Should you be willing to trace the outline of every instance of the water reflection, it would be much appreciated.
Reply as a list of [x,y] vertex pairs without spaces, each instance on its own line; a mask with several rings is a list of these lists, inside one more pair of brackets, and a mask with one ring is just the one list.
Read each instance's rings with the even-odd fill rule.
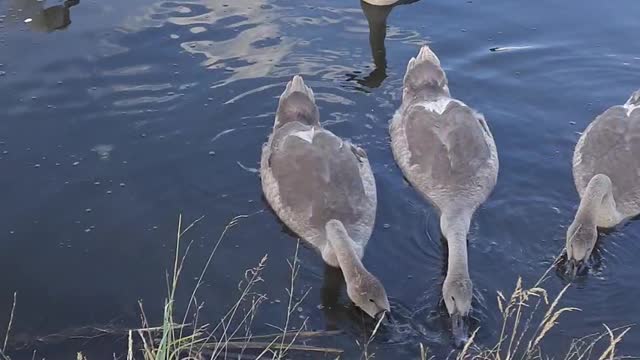
[[31,30],[39,32],[49,32],[66,29],[71,23],[70,8],[80,3],[80,0],[65,0],[62,4],[46,7],[46,1],[34,0],[14,0],[14,8],[18,10],[21,19],[27,24]]
[[[371,52],[375,69],[363,79],[355,80],[362,85],[371,88],[378,88],[387,77],[386,69],[387,63],[385,41],[387,33],[387,20],[389,15],[394,8],[399,5],[404,5],[414,3],[420,0],[413,0],[399,1],[391,5],[374,5],[361,0],[361,8],[367,20],[369,28],[369,39]],[[353,79],[357,76],[352,75]]]
[[236,0],[226,3],[216,0],[207,0],[196,3],[165,3],[164,7],[168,9],[173,6],[174,13],[167,21],[189,30],[175,35],[176,39],[181,39],[181,47],[187,52],[205,57],[202,65],[210,69],[223,69],[228,75],[218,82],[214,86],[221,86],[238,80],[267,77],[274,72],[276,68],[291,51],[293,43],[281,35],[280,25],[274,19],[278,18],[275,12],[277,8],[264,0]]

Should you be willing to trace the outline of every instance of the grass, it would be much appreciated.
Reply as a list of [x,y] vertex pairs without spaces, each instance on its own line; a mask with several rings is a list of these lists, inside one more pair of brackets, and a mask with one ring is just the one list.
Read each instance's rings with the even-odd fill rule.
[[204,305],[197,300],[197,292],[220,244],[229,230],[248,215],[244,215],[233,218],[225,228],[214,246],[193,290],[183,317],[179,322],[175,322],[175,297],[180,277],[191,243],[187,245],[181,256],[182,239],[185,233],[201,220],[200,218],[183,229],[181,216],[179,219],[174,262],[172,273],[168,275],[168,293],[164,308],[162,325],[154,328],[150,327],[141,305],[143,328],[128,333],[128,359],[133,359],[136,352],[136,343],[142,343],[142,354],[145,360],[210,359],[225,359],[234,353],[234,358],[243,358],[246,352],[252,351],[251,359],[284,359],[289,352],[294,351],[341,354],[343,350],[332,348],[311,346],[299,344],[297,340],[337,334],[334,332],[320,332],[304,331],[307,319],[295,330],[291,330],[293,315],[307,296],[308,290],[297,300],[294,293],[300,266],[298,258],[299,242],[296,248],[293,258],[289,263],[291,273],[289,287],[285,290],[288,296],[287,311],[282,327],[272,326],[278,331],[273,334],[254,336],[252,332],[252,325],[261,304],[267,299],[266,295],[256,290],[257,285],[263,282],[261,275],[269,258],[265,255],[256,266],[246,271],[243,281],[238,286],[240,292],[238,299],[215,325],[199,324],[199,315]]
[[[245,351],[251,349],[260,351],[251,359],[284,359],[290,351],[298,351],[341,354],[340,349],[295,345],[297,339],[328,335],[321,332],[302,332],[306,324],[306,318],[297,331],[288,331],[294,311],[303,302],[308,292],[295,301],[293,291],[299,270],[298,254],[299,242],[292,260],[289,264],[291,274],[289,286],[286,290],[288,297],[287,311],[282,329],[277,327],[278,332],[270,335],[251,336],[251,325],[259,305],[266,299],[264,295],[253,292],[254,285],[262,281],[260,275],[266,263],[266,255],[254,269],[250,269],[245,276],[245,284],[238,301],[208,336],[204,327],[193,326],[194,331],[185,337],[182,329],[192,326],[183,320],[180,326],[179,336],[173,336],[177,332],[173,320],[173,298],[186,252],[181,261],[176,260],[168,299],[165,311],[162,340],[157,348],[145,347],[145,360],[174,360],[186,355],[190,358],[200,358],[204,351],[209,359],[226,358],[231,350],[241,357]],[[497,304],[503,319],[498,341],[491,348],[475,343],[476,330],[464,348],[454,356],[456,360],[536,360],[541,359],[585,360],[590,359],[607,360],[622,359],[616,356],[616,348],[626,333],[630,330],[630,326],[611,329],[605,325],[602,333],[589,335],[572,341],[566,354],[561,357],[546,356],[543,350],[543,341],[552,331],[558,323],[562,314],[581,310],[573,307],[560,307],[560,301],[571,286],[565,286],[552,300],[542,285],[561,257],[559,255],[556,260],[532,287],[526,288],[519,277],[513,292],[508,298],[498,291]],[[368,350],[380,326],[381,320],[362,346],[362,359],[369,360],[376,356]],[[235,225],[240,218],[234,218],[223,232],[202,273],[203,276],[220,242],[229,229]],[[420,352],[417,358],[424,360],[434,359],[428,352],[427,348],[420,344]],[[238,316],[240,305],[249,299],[249,310]],[[179,231],[175,254],[179,254],[180,242],[184,231]],[[193,304],[200,308],[194,300],[199,282],[192,295]],[[243,336],[237,336],[242,328]],[[595,348],[604,348],[597,353]],[[151,338],[144,345],[152,343]],[[235,318],[239,320],[233,326]]]
[[[502,292],[498,292],[497,304],[502,316],[502,324],[500,334],[496,343],[493,347],[487,348],[475,343],[475,337],[478,330],[473,333],[469,341],[456,357],[456,360],[537,360],[549,359],[582,360],[592,359],[605,360],[622,359],[616,356],[616,348],[626,333],[631,329],[631,325],[611,329],[605,325],[602,333],[592,334],[572,341],[566,354],[561,357],[546,355],[542,347],[543,341],[557,325],[562,314],[581,310],[574,307],[560,307],[560,301],[572,284],[566,285],[551,301],[547,292],[541,285],[547,280],[549,272],[556,267],[563,254],[561,253],[538,281],[530,288],[523,287],[522,279],[518,278],[515,288],[509,298],[505,297]],[[598,355],[595,350],[598,347],[605,347]]]
[[9,338],[13,323],[16,305],[17,295],[18,294],[14,292],[13,298],[13,302],[9,320],[8,322],[2,349],[0,349],[0,359],[4,360],[8,360],[10,358],[6,355],[6,351]]
[[[297,244],[292,260],[288,262],[290,273],[290,281],[285,291],[287,295],[287,309],[282,326],[269,325],[275,329],[273,334],[256,335],[252,333],[253,324],[261,305],[268,299],[258,288],[263,282],[262,273],[269,259],[266,255],[252,268],[246,271],[242,281],[238,284],[238,299],[215,324],[201,323],[200,314],[205,304],[198,300],[198,291],[220,245],[228,232],[242,220],[251,215],[242,215],[234,218],[227,224],[215,243],[192,291],[183,316],[176,316],[176,294],[180,281],[180,277],[192,243],[183,244],[184,234],[199,223],[200,218],[183,228],[182,216],[178,218],[175,252],[171,270],[167,275],[167,294],[162,315],[162,325],[151,326],[140,303],[142,327],[138,329],[119,330],[91,327],[76,329],[71,335],[62,333],[50,335],[53,339],[76,338],[88,339],[107,334],[121,334],[127,338],[127,360],[142,358],[146,360],[219,359],[248,359],[279,360],[291,358],[294,352],[328,355],[333,359],[341,359],[342,349],[308,345],[309,340],[340,334],[335,331],[306,331],[307,318],[294,328],[294,314],[307,297],[308,290],[298,297],[294,295],[300,268]],[[549,356],[543,349],[544,339],[548,337],[559,322],[563,314],[580,310],[573,307],[563,307],[559,304],[571,285],[565,286],[552,300],[542,285],[558,261],[559,257],[533,286],[525,287],[520,277],[511,295],[507,297],[500,291],[497,295],[497,305],[503,319],[498,339],[494,345],[489,347],[476,343],[477,329],[464,348],[448,357],[457,360],[543,360],[548,359],[571,360],[608,360],[633,359],[616,355],[617,347],[632,326],[625,326],[611,329],[605,325],[602,332],[574,339],[563,356]],[[6,352],[15,313],[17,294],[14,294],[12,311],[0,352],[0,360],[11,360]],[[380,320],[369,337],[362,343],[360,359],[373,360],[376,355],[369,350],[383,319]],[[416,359],[425,360],[437,359],[421,344]],[[87,360],[83,353],[77,353],[77,360]]]

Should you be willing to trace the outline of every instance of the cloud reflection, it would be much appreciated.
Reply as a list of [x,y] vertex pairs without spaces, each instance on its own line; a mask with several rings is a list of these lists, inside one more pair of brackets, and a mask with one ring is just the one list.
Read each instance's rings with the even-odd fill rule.
[[[275,7],[267,4],[266,0],[235,0],[224,3],[218,0],[206,0],[196,3],[181,3],[175,6],[167,22],[184,27],[187,31],[179,34],[178,38],[184,40],[180,45],[187,52],[205,57],[202,65],[210,69],[222,69],[228,73],[224,80],[217,82],[216,86],[224,85],[239,80],[265,77],[272,73],[274,69],[292,50],[294,42],[282,35],[279,25],[274,20],[277,16]],[[207,10],[201,11],[200,6],[204,6]]]

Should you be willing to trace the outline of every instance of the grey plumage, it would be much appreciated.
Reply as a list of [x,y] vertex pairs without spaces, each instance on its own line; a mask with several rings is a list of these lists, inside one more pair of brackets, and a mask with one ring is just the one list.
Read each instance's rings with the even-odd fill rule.
[[613,196],[617,206],[617,210],[626,218],[634,216],[640,213],[640,109],[629,111],[632,101],[640,102],[638,98],[634,98],[640,91],[631,97],[629,102],[623,106],[613,106],[595,119],[584,132],[577,145],[574,153],[573,170],[574,179],[577,190],[582,196],[590,180],[597,174],[605,174],[611,179]]
[[485,119],[462,102],[451,97],[446,76],[436,55],[427,46],[423,46],[418,56],[409,61],[404,81],[402,104],[393,117],[390,128],[394,158],[405,176],[416,190],[437,207],[441,214],[440,225],[442,233],[447,240],[449,258],[446,277],[443,286],[443,297],[452,322],[452,331],[457,345],[465,344],[468,334],[465,321],[471,309],[472,295],[472,284],[468,269],[467,236],[472,215],[480,204],[486,200],[496,183],[499,165],[495,143]]
[[584,268],[597,242],[597,228],[611,228],[640,213],[640,91],[636,91],[624,105],[611,107],[593,121],[582,134],[574,150],[573,163],[573,174],[576,187],[580,196],[580,204],[573,221],[567,229],[565,248],[568,260],[567,272],[573,276]]
[[377,198],[374,177],[364,150],[338,137],[321,126],[313,91],[305,85],[301,77],[295,75],[280,98],[273,131],[262,150],[260,171],[263,191],[267,200],[280,219],[293,231],[319,251],[327,264],[342,269],[347,285],[347,292],[351,300],[371,317],[378,317],[391,309],[384,288],[377,278],[367,271],[361,261],[365,247],[372,233],[376,214]]

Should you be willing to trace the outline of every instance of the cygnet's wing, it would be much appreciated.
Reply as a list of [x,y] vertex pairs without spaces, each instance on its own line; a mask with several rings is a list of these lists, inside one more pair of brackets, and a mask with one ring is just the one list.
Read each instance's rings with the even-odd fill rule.
[[484,118],[459,101],[448,99],[440,99],[445,103],[443,111],[432,103],[419,103],[408,109],[405,115],[405,130],[408,146],[410,171],[420,179],[417,186],[440,207],[462,198],[470,200],[477,205],[485,200],[496,183],[498,167],[494,141]]
[[640,109],[631,111],[625,106],[615,106],[610,108],[594,120],[584,132],[575,148],[573,162],[573,174],[576,187],[581,195],[593,176],[601,173],[606,175],[612,180],[614,197],[619,211],[626,216],[634,216],[640,213]]
[[[371,172],[365,153],[360,149],[336,136],[330,132],[321,128],[307,126],[302,130],[293,131],[285,136],[280,137],[277,129],[274,135],[269,164],[278,187],[282,205],[300,216],[297,221],[320,231],[331,218],[342,221],[346,226],[358,223],[372,205],[375,213],[375,195],[373,199],[365,190],[366,186],[363,172]],[[285,125],[282,131],[288,131]]]

